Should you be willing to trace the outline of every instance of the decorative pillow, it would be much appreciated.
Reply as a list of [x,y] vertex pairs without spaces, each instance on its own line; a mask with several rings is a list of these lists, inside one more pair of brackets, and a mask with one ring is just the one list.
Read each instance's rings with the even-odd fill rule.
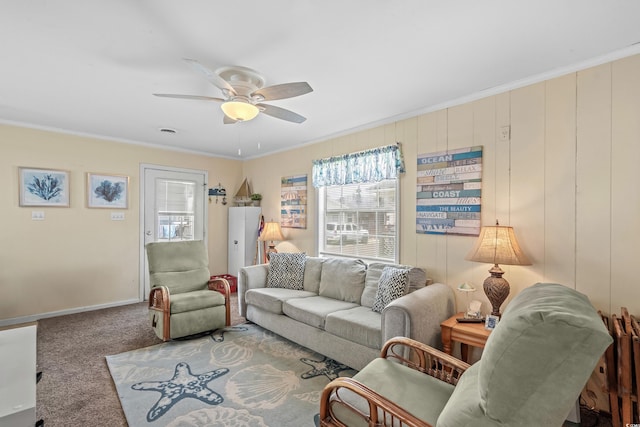
[[404,295],[406,291],[409,274],[409,269],[389,267],[388,266],[383,268],[372,309],[375,312],[381,313],[384,308],[392,301]]
[[271,253],[267,279],[267,287],[272,288],[281,288],[297,290],[303,290],[303,285],[306,257],[306,253]]
[[373,262],[368,265],[365,280],[365,288],[362,294],[361,301],[361,306],[372,307],[378,287],[380,277],[385,266],[386,267],[391,267],[410,270],[408,278],[407,287],[405,294],[407,294],[426,286],[428,282],[425,269],[407,265]]

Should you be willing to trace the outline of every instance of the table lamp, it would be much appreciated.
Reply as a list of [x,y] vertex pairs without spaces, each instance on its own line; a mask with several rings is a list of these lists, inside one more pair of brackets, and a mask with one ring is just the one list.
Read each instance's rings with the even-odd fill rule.
[[491,263],[495,265],[488,272],[492,275],[486,279],[483,284],[484,291],[488,298],[492,306],[491,316],[500,316],[500,307],[509,294],[510,290],[509,282],[501,276],[505,273],[497,264],[516,265],[532,265],[529,260],[519,247],[513,228],[508,226],[500,226],[496,220],[496,225],[482,227],[475,245],[467,255],[465,259],[476,262]]
[[265,223],[262,232],[257,240],[264,241],[269,241],[268,248],[265,255],[269,261],[271,253],[277,253],[275,246],[274,241],[284,241],[285,239],[282,233],[279,222],[275,222],[271,221]]
[[479,301],[470,301],[469,293],[477,291],[472,285],[467,282],[464,282],[458,286],[457,290],[464,293],[466,296],[466,306],[464,314],[464,319],[481,319],[480,306]]

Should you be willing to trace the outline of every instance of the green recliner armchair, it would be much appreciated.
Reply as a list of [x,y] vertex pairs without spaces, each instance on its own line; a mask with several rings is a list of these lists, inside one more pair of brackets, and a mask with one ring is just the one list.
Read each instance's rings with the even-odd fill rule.
[[210,279],[206,249],[203,241],[182,241],[178,242],[153,242],[146,245],[151,287],[149,298],[149,316],[156,335],[164,341],[224,327],[230,325],[230,303],[229,296],[230,290],[228,281],[222,278]]
[[601,356],[613,340],[587,297],[561,284],[535,284],[522,291],[508,305],[499,323],[488,339],[480,360],[471,366],[433,348],[406,338],[393,338],[386,343],[381,355],[352,378],[338,378],[325,387],[321,398],[320,417],[322,426],[415,426],[458,427],[561,426]]

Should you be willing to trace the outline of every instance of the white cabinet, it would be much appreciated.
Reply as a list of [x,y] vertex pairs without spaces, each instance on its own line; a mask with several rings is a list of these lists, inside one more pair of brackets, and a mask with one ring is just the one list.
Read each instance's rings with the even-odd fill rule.
[[0,329],[0,426],[9,426],[14,427],[27,426],[31,427],[35,425],[36,385],[36,326],[34,322],[26,325],[18,325]]
[[253,265],[256,258],[257,250],[257,242],[261,211],[261,207],[230,207],[228,214],[228,223],[229,227],[228,234],[228,273],[237,277],[240,268],[246,266]]

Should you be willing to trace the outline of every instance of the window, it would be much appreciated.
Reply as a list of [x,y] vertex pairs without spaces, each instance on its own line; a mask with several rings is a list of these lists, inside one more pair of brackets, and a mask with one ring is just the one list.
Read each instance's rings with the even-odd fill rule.
[[398,217],[398,173],[405,172],[399,143],[371,150],[313,161],[313,185],[318,188],[318,210],[319,214],[318,251],[320,255],[345,256],[395,262],[398,262],[398,225],[396,221]]
[[193,240],[194,232],[193,228],[194,220],[195,182],[174,181],[161,179],[156,179],[157,227],[157,241],[189,240]]
[[397,231],[396,220],[398,211],[397,178],[376,183],[338,185],[319,188],[319,251],[320,255],[347,256],[397,262]]

